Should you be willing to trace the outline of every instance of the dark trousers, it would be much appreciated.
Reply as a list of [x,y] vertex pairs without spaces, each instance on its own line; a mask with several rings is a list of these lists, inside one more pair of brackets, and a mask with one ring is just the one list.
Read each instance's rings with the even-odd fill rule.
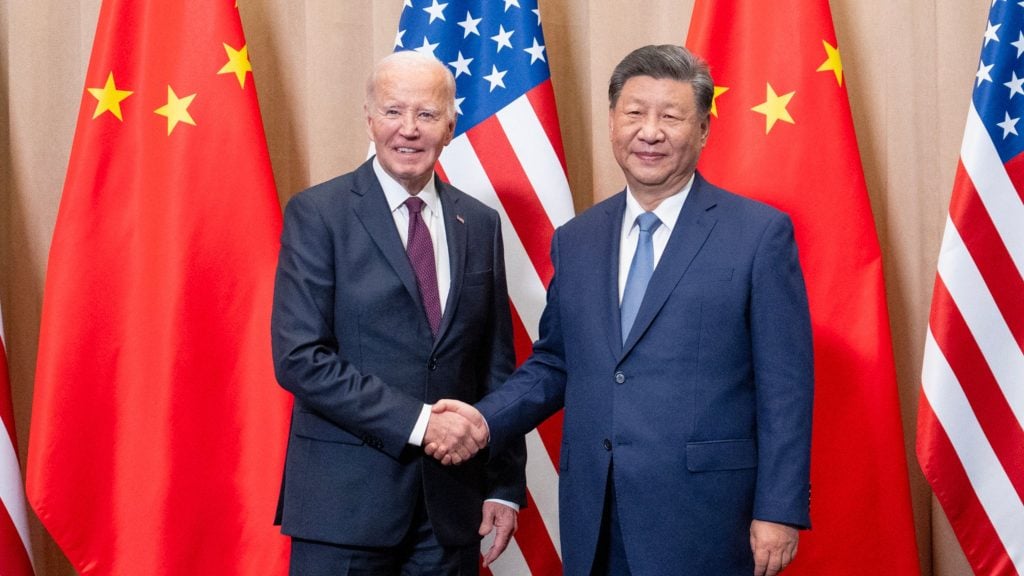
[[631,576],[619,521],[612,466],[610,466],[606,490],[600,535],[592,571],[592,576]]
[[356,547],[292,538],[290,569],[289,576],[478,576],[480,548],[478,543],[460,547],[444,547],[437,541],[421,497],[418,504],[412,525],[408,533],[399,545],[394,547]]

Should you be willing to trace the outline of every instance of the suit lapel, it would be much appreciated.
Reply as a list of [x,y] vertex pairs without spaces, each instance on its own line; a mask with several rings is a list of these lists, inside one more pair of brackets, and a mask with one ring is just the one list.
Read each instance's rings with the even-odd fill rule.
[[467,230],[463,217],[459,211],[459,194],[438,179],[436,184],[441,202],[447,240],[451,274],[451,282],[445,308],[438,331],[437,343],[441,341],[449,327],[455,314],[460,297],[466,262],[467,246]]
[[646,330],[663,306],[686,270],[707,239],[716,222],[716,218],[709,212],[716,204],[704,187],[702,178],[697,175],[664,251],[654,272],[637,315],[629,338],[622,347],[622,356],[627,355]]
[[354,211],[369,235],[399,277],[415,303],[422,308],[414,273],[398,232],[384,193],[373,171],[371,160],[367,161],[356,171],[356,184],[351,191],[357,198],[353,204]]
[[614,311],[610,314],[604,315],[606,319],[606,327],[604,331],[607,336],[608,344],[612,355],[618,359],[622,350],[621,322],[619,300],[619,269],[621,226],[626,203],[624,191],[619,193],[616,200],[607,204],[604,210],[605,223],[604,228],[595,235],[595,247],[608,257],[599,256],[597,260],[607,266],[607,269],[597,271],[598,277],[607,279],[605,289],[606,309]]

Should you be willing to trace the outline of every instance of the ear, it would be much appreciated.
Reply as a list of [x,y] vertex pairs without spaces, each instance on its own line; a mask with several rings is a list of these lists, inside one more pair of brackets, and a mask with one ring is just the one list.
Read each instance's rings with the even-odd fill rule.
[[447,130],[446,135],[444,141],[444,146],[447,146],[452,140],[454,136],[454,130],[456,122],[456,118],[454,117],[448,120],[447,126]]
[[363,107],[366,118],[366,130],[369,141],[374,142],[374,137],[372,129],[372,118],[368,102],[367,104],[366,102]]
[[701,147],[703,148],[706,144],[710,131],[710,112],[700,123],[699,127],[701,134]]
[[613,127],[614,129],[615,108],[610,106],[608,113],[608,136],[610,141],[612,140],[612,136],[614,132]]

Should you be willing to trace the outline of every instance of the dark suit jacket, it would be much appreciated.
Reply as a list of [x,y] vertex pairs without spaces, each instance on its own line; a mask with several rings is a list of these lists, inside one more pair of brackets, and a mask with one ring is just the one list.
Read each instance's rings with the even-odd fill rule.
[[790,220],[782,212],[711,186],[698,174],[650,283],[629,338],[621,344],[618,297],[619,238],[625,205],[624,192],[600,203],[557,230],[551,249],[555,270],[533,355],[500,390],[477,404],[488,420],[495,450],[565,405],[560,465],[560,523],[565,574],[589,575],[599,534],[607,478],[612,460],[621,529],[632,573],[639,575],[749,575],[754,570],[748,532],[752,518],[809,526],[809,463],[813,377],[811,330],[806,297]]
[[498,387],[514,368],[514,352],[498,213],[453,187],[437,181],[437,187],[443,207],[452,274],[450,291],[436,341],[431,333],[420,300],[415,277],[381,187],[369,160],[355,171],[313,187],[295,196],[287,206],[275,287],[272,323],[272,346],[278,382],[295,396],[279,513],[283,533],[296,537],[354,546],[389,546],[398,544],[410,526],[417,499],[422,495],[438,540],[444,545],[465,545],[477,542],[483,499],[498,498],[525,504],[525,447],[522,439],[512,439],[510,449],[486,462],[480,457],[460,467],[445,468],[406,443],[424,404],[450,397],[472,402]]

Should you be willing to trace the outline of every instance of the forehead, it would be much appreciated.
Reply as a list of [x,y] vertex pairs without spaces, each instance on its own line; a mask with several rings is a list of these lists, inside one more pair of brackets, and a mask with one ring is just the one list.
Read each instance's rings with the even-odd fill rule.
[[628,79],[624,84],[617,102],[618,105],[629,104],[643,104],[669,106],[691,107],[695,105],[695,95],[692,83],[668,78],[656,78],[649,76],[635,76]]
[[418,65],[414,63],[396,63],[380,70],[375,79],[374,87],[375,99],[380,103],[387,101],[392,103],[421,104],[427,103],[431,104],[442,105],[446,97],[446,84],[443,72],[431,66]]

